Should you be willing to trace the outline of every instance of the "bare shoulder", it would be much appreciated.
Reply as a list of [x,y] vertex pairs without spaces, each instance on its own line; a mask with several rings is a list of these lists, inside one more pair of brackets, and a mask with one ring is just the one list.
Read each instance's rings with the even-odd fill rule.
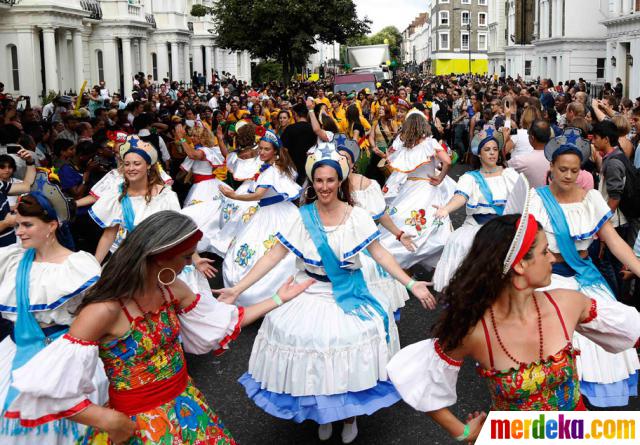
[[104,302],[98,302],[89,304],[82,309],[71,325],[69,333],[73,336],[80,339],[90,341],[97,341],[110,334],[114,325],[117,323],[122,311],[119,301],[106,301]]
[[196,296],[191,289],[180,279],[176,279],[174,283],[169,286],[169,288],[174,298],[182,305],[185,300],[192,301],[190,300]]

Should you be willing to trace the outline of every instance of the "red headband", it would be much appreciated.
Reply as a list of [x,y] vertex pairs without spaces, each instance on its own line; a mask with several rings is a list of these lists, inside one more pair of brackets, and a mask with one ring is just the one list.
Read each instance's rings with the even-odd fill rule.
[[168,260],[173,258],[179,254],[188,250],[196,246],[197,244],[203,236],[203,234],[200,230],[196,230],[193,234],[181,242],[173,246],[168,249],[157,254],[153,255],[154,259],[161,260]]
[[[519,250],[510,268],[512,268],[522,260],[533,244],[538,230],[538,225],[536,220],[533,215],[530,214],[526,216],[528,217],[526,230]],[[516,226],[519,226],[521,222],[521,217],[517,222]]]

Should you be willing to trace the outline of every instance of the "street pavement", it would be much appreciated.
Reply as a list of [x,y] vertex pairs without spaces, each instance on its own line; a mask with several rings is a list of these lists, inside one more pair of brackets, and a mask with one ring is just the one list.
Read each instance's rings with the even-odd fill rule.
[[[340,444],[341,422],[335,422],[332,439],[321,443],[317,437],[317,424],[309,420],[301,424],[276,418],[265,413],[246,397],[244,389],[236,380],[246,371],[254,338],[260,326],[259,322],[245,328],[237,339],[230,344],[230,350],[218,358],[210,354],[202,356],[187,355],[188,369],[198,388],[204,393],[207,400],[223,421],[238,443],[243,445],[298,444]],[[371,415],[358,417],[359,435],[353,443],[362,445],[403,444],[458,444],[431,419],[400,401],[396,404]],[[478,410],[489,410],[490,400],[486,385],[475,373],[475,364],[467,359],[461,370],[457,387],[458,401],[451,411],[461,419],[470,412]],[[430,330],[436,320],[440,310],[426,311],[413,297],[402,310],[401,319],[398,323],[401,345],[405,346],[430,337]],[[451,216],[455,227],[459,227],[464,219],[464,209]],[[455,165],[451,174],[456,179],[469,168],[462,165]],[[632,410],[640,409],[638,398],[634,398],[629,406],[623,409]],[[424,271],[414,270],[414,275],[419,278],[425,277]]]

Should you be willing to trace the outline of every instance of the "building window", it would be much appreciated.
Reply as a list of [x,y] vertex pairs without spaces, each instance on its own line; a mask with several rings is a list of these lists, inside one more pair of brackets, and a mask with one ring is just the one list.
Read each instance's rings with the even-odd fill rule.
[[635,12],[640,12],[640,0],[635,0]]
[[13,84],[13,91],[19,91],[20,87],[19,80],[19,73],[18,56],[17,47],[14,45],[9,45],[8,47],[11,64],[11,72]]
[[525,76],[529,76],[531,75],[532,61],[530,60],[525,60]]
[[451,2],[448,0],[439,0],[439,3],[442,4],[448,4]]
[[478,0],[478,5],[482,6],[486,6],[487,4],[487,0]]
[[242,76],[242,63],[241,54],[242,53],[238,52],[236,54],[237,61],[236,59],[237,69],[237,73],[238,77]]
[[439,50],[449,50],[449,32],[440,32],[439,35]]
[[96,53],[97,64],[98,78],[99,82],[104,81],[104,67],[103,54],[101,50],[97,50]]
[[487,14],[484,12],[479,12],[478,15],[478,26],[487,26]]
[[487,49],[487,34],[485,33],[478,33],[478,48],[477,48],[479,51],[482,50],[486,51]]
[[470,24],[470,15],[469,11],[462,11],[461,14],[461,24],[464,26],[466,26]]
[[471,0],[461,0],[461,4],[471,4]]
[[606,59],[604,58],[597,58],[596,71],[596,75],[597,79],[604,79],[605,77],[605,63]]
[[158,66],[157,55],[156,53],[152,53],[151,55],[152,59],[152,73],[153,79],[157,81],[158,79]]
[[439,21],[440,26],[449,26],[449,11],[440,11],[439,16]]
[[468,32],[461,32],[461,50],[469,50],[469,36]]

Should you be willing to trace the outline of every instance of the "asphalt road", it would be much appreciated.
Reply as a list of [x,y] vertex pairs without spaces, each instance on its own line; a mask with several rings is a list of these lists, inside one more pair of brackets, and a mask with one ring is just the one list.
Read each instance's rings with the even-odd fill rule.
[[[334,423],[333,437],[328,442],[320,442],[317,438],[317,424],[309,420],[301,424],[272,417],[253,404],[246,396],[243,387],[236,381],[247,369],[253,341],[261,324],[256,323],[244,329],[238,339],[230,344],[230,350],[220,357],[188,355],[188,370],[198,386],[239,444],[340,444],[341,423]],[[370,416],[362,416],[358,418],[359,435],[353,444],[458,444],[424,414],[415,411],[402,401],[393,406],[379,411]],[[461,418],[471,411],[488,409],[490,405],[489,395],[485,385],[476,374],[474,363],[467,361],[462,367],[458,383],[458,402],[451,410]],[[429,337],[429,331],[440,311],[426,312],[415,299],[410,299],[403,310],[401,319],[398,323],[401,345],[405,346]],[[465,213],[459,211],[451,217],[455,227],[461,226]],[[451,173],[455,179],[465,171],[465,166],[456,165]],[[639,410],[640,406],[639,398],[634,398],[626,410]],[[416,269],[415,274],[419,277],[424,274]]]

